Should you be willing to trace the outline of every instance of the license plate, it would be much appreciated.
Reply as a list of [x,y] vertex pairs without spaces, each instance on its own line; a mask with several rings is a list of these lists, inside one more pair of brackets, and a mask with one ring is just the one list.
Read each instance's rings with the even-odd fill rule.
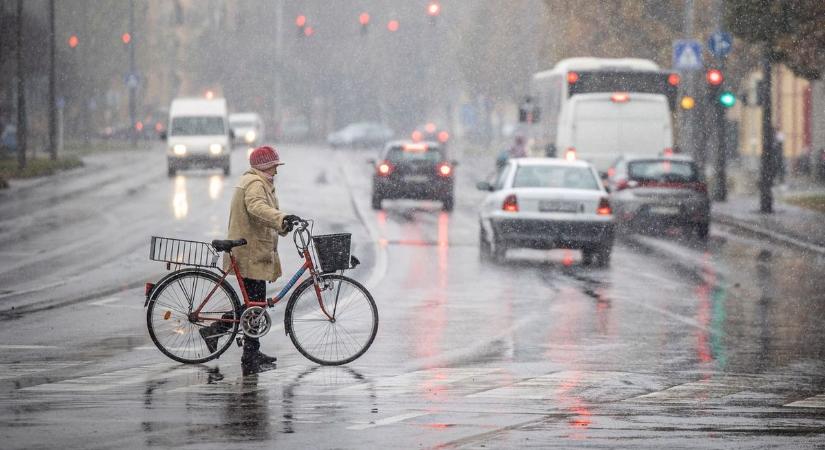
[[548,201],[539,201],[539,211],[544,212],[578,212],[578,204],[574,202],[561,201],[555,200]]
[[678,207],[665,207],[659,206],[661,207],[651,207],[650,210],[652,213],[660,215],[676,215],[680,211]]
[[428,181],[428,177],[424,175],[408,175],[403,177],[404,182],[417,183],[424,183]]

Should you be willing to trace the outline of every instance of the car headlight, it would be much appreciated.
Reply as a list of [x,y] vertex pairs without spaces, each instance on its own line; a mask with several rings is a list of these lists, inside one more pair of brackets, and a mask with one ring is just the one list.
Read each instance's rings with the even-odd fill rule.
[[175,155],[179,156],[183,156],[186,154],[187,150],[186,146],[182,144],[177,144],[173,146],[173,151]]
[[245,133],[245,139],[246,143],[252,143],[256,140],[256,135],[255,131],[251,130]]
[[214,155],[219,155],[223,150],[223,146],[220,144],[211,144],[209,148],[210,152]]

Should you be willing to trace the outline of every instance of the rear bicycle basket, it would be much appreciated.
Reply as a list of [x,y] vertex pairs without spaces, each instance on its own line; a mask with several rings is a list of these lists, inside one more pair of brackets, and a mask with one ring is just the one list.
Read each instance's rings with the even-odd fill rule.
[[337,233],[339,234],[316,235],[312,237],[313,242],[318,261],[322,272],[333,272],[350,268],[350,257],[351,233]]
[[216,267],[218,258],[218,254],[209,243],[171,238],[152,236],[150,246],[150,260],[171,263],[171,264],[202,267]]

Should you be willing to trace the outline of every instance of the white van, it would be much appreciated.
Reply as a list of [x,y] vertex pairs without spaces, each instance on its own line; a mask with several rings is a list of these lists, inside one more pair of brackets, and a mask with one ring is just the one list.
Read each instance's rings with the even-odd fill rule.
[[170,177],[175,175],[177,171],[195,166],[211,168],[222,168],[225,175],[230,174],[230,154],[232,134],[228,124],[226,99],[220,98],[211,99],[195,98],[180,98],[172,101],[170,109],[167,141],[168,173]]
[[630,154],[644,156],[656,156],[673,150],[673,135],[671,115],[666,95],[658,94],[616,92],[618,93],[591,93],[574,95],[562,108],[557,133],[556,147],[560,153],[557,157],[586,160],[592,164],[601,172],[607,170],[611,162],[623,154]]
[[238,145],[246,145],[252,147],[256,147],[260,145],[264,138],[264,124],[262,119],[259,114],[252,112],[244,112],[242,113],[234,113],[229,115],[229,120],[230,126],[234,134],[234,143]]

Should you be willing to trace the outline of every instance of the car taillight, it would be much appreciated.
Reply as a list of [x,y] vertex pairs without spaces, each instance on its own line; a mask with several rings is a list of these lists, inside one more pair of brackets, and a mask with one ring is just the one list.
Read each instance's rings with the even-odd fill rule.
[[705,183],[701,182],[697,182],[696,184],[695,182],[693,188],[698,192],[706,194],[707,192],[707,186]]
[[665,148],[663,152],[663,156],[668,158],[673,156],[674,153],[673,148],[669,147],[667,148]]
[[628,93],[626,92],[616,92],[611,95],[611,101],[615,103],[625,103],[629,101],[630,97]]
[[565,159],[568,161],[575,161],[576,159],[576,151],[574,147],[568,147],[566,150],[565,155]]
[[579,80],[579,76],[577,72],[575,72],[571,71],[567,73],[567,80],[568,84],[574,84]]
[[452,168],[449,164],[445,163],[443,163],[438,166],[438,174],[444,177],[449,177],[452,173]]
[[608,199],[603,197],[600,201],[599,205],[597,209],[597,214],[600,215],[610,215],[612,214],[612,210],[610,206],[609,201]]
[[509,194],[505,199],[502,205],[502,210],[509,212],[518,212],[519,210],[518,202],[516,196],[513,194]]
[[392,165],[391,165],[387,162],[381,162],[377,167],[377,171],[378,175],[383,176],[389,176],[391,173],[393,169]]

